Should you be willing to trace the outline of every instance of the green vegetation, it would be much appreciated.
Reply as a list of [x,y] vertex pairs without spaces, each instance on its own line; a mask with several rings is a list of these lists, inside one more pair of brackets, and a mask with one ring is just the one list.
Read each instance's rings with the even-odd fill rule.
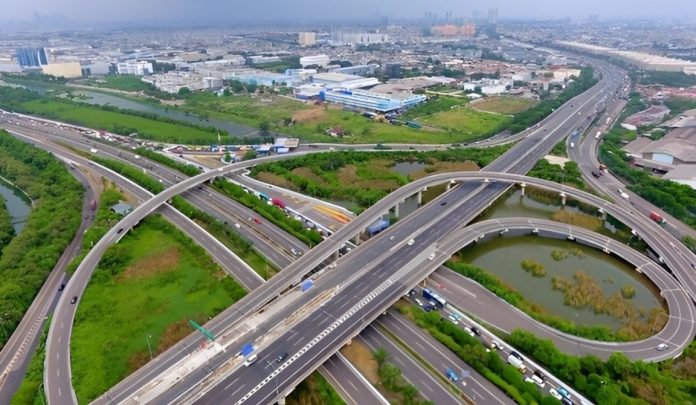
[[554,249],[551,254],[552,259],[555,261],[561,261],[565,259],[569,256],[568,251],[564,249]]
[[300,63],[300,58],[297,56],[291,56],[276,62],[265,63],[253,65],[252,66],[256,68],[268,71],[279,73],[284,73],[288,69],[293,69],[302,68],[302,65]]
[[103,87],[118,90],[129,92],[136,92],[156,89],[152,84],[143,81],[139,76],[125,75],[107,75],[102,79],[94,81],[94,84],[98,87]]
[[419,390],[412,384],[406,382],[402,376],[401,370],[393,364],[387,361],[389,356],[388,352],[385,349],[381,348],[373,352],[373,356],[378,366],[378,371],[379,383],[393,396],[392,401],[396,400],[399,404],[418,405],[430,404],[432,402],[420,399]]
[[217,129],[210,127],[203,127],[170,119],[159,115],[129,110],[124,110],[110,106],[96,106],[72,101],[62,98],[42,96],[37,93],[25,89],[0,86],[0,108],[41,116],[87,127],[104,129],[111,132],[123,135],[137,133],[139,137],[164,142],[192,144],[196,143],[207,144],[217,141]]
[[696,86],[696,76],[686,74],[682,72],[649,71],[643,71],[639,78],[639,84],[658,84],[671,87],[689,87]]
[[0,252],[2,251],[3,247],[7,245],[12,239],[15,235],[14,228],[12,224],[12,219],[6,206],[4,199],[0,195]]
[[696,100],[676,97],[670,97],[665,100],[664,104],[670,109],[670,115],[675,116],[684,112],[688,110],[696,109]]
[[45,404],[46,402],[42,388],[43,381],[45,352],[45,344],[51,320],[50,316],[49,318],[45,320],[39,343],[34,354],[31,359],[22,383],[15,393],[11,400],[10,405],[30,405]]
[[514,367],[505,363],[496,351],[487,351],[480,341],[466,333],[463,329],[443,319],[441,314],[436,311],[427,313],[414,306],[409,306],[410,312],[417,325],[426,330],[435,338],[487,379],[497,386],[511,398],[521,405],[530,404],[557,404],[556,400],[548,396],[542,396],[535,384],[524,382],[524,375]]
[[528,109],[536,103],[535,100],[521,98],[507,97],[487,97],[472,104],[472,108],[486,112],[490,112],[509,115],[518,114]]
[[682,238],[682,242],[683,242],[685,246],[693,252],[696,253],[696,238],[687,235]]
[[[218,239],[222,243],[230,249],[265,279],[270,278],[276,271],[253,247],[246,239],[226,225],[221,223],[213,216],[196,208],[180,196],[175,196],[172,200],[172,205],[183,214],[192,219]],[[121,162],[96,156],[89,156],[92,160],[128,178],[155,194],[165,190],[163,185],[134,167]],[[167,164],[165,156],[161,163]]]
[[561,317],[549,314],[541,307],[527,300],[519,293],[496,277],[476,266],[469,264],[450,261],[446,266],[454,271],[477,282],[512,305],[518,308],[533,318],[561,331],[578,336],[594,340],[607,341],[631,341],[644,336],[636,336],[630,333],[635,329],[623,328],[616,332],[605,326],[580,326]]
[[556,276],[552,277],[552,288],[563,292],[564,298],[564,304],[576,308],[589,308],[598,314],[607,314],[620,321],[622,325],[616,334],[636,339],[647,338],[664,327],[669,317],[662,307],[654,308],[647,313],[644,308],[636,307],[625,295],[632,297],[635,293],[635,289],[624,287],[618,292],[610,296],[605,294],[600,284],[588,274],[582,271],[577,271],[571,280]]
[[594,77],[593,69],[585,66],[582,70],[579,78],[568,86],[563,92],[553,99],[545,99],[533,107],[516,115],[512,121],[507,127],[512,133],[518,133],[539,122],[555,110],[574,97],[582,93],[598,82]]
[[[81,207],[83,191],[80,183],[71,176],[65,166],[50,154],[12,137],[4,131],[0,131],[0,175],[8,180],[27,193],[34,203],[33,208],[21,233],[13,238],[2,250],[0,257],[0,313],[3,317],[3,325],[9,336],[16,327],[38,291],[79,228],[82,213],[74,207]],[[0,342],[4,345],[6,337],[3,333]]]
[[319,372],[314,372],[304,380],[291,392],[289,396],[285,398],[286,405],[345,405],[345,402]]
[[623,150],[623,141],[630,132],[616,125],[611,131],[604,135],[599,155],[601,159],[612,173],[629,184],[628,188],[648,201],[654,204],[693,228],[696,228],[696,190],[688,186],[667,180],[657,178],[651,175],[649,171],[635,168],[630,165],[630,158]]
[[81,300],[76,316],[71,342],[71,356],[74,386],[80,403],[87,403],[150,360],[148,342],[154,355],[162,352],[193,331],[188,324],[188,318],[202,323],[226,308],[245,294],[243,289],[219,268],[203,249],[159,216],[151,216],[146,218],[117,244],[110,247],[103,256]]
[[[355,202],[362,208],[368,207],[394,190],[414,179],[438,172],[475,170],[486,165],[509,148],[509,145],[490,148],[477,149],[471,148],[460,148],[443,151],[419,152],[363,152],[345,151],[314,154],[267,164],[259,165],[252,169],[252,175],[263,181],[298,191],[318,198],[347,200]],[[422,169],[407,175],[400,174],[393,170],[393,166],[398,163],[416,163],[425,165]]]
[[576,162],[572,161],[565,162],[563,165],[552,164],[545,159],[540,159],[528,174],[529,176],[552,181],[563,184],[569,185],[581,190],[589,190],[585,184],[580,170]]
[[558,156],[563,157],[568,157],[567,152],[566,143],[565,139],[556,144],[552,150],[551,149],[550,155]]
[[621,296],[625,299],[630,299],[634,297],[636,293],[635,287],[632,285],[626,285],[622,287],[621,286],[620,292]]
[[547,271],[544,266],[540,263],[536,261],[529,259],[523,259],[521,263],[521,268],[532,275],[534,277],[546,277]]
[[550,340],[544,340],[524,331],[515,331],[505,340],[544,366],[548,371],[569,384],[596,404],[693,404],[696,390],[696,343],[692,342],[683,355],[676,360],[671,360],[659,363],[645,363],[641,361],[632,361],[622,353],[618,352],[612,354],[606,362],[592,356],[579,357],[567,355],[559,351]]

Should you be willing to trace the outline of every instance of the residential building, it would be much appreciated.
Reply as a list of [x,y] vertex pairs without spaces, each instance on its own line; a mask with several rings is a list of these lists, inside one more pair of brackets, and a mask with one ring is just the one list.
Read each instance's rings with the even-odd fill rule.
[[48,55],[44,47],[40,48],[18,48],[16,52],[18,64],[22,67],[38,67],[48,64]]
[[433,26],[431,29],[432,34],[436,36],[447,37],[464,36],[471,37],[475,35],[476,31],[475,25],[471,23],[461,25],[447,24]]
[[300,32],[298,35],[298,42],[301,47],[306,47],[314,45],[316,41],[316,33],[314,32]]
[[151,62],[132,60],[134,61],[119,62],[117,65],[117,73],[125,75],[134,75],[141,76],[151,74],[153,73],[153,67]]

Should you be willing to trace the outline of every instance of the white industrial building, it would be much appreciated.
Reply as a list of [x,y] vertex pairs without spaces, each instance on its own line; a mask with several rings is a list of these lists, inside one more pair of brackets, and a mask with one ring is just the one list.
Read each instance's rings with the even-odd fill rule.
[[117,65],[117,70],[118,74],[129,75],[136,75],[141,76],[151,74],[153,73],[153,67],[151,62],[141,61],[127,61],[125,62],[119,62]]
[[312,56],[305,56],[300,58],[300,64],[304,67],[315,65],[321,67],[327,66],[330,62],[330,58],[326,55],[314,55]]
[[374,86],[378,84],[379,80],[375,78],[368,78],[360,76],[331,72],[327,73],[319,73],[312,76],[312,82],[316,84],[320,84],[329,89],[335,88],[350,89],[364,88]]
[[372,33],[362,32],[358,33],[344,32],[340,31],[332,34],[331,42],[342,45],[364,45],[384,43],[389,42],[389,36],[385,33],[378,33],[380,32]]

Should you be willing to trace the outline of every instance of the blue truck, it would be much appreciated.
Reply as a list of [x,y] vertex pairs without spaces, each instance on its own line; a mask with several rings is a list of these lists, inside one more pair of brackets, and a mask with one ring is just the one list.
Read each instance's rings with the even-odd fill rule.
[[389,221],[384,219],[379,219],[369,226],[368,225],[367,231],[370,236],[373,236],[379,233],[385,229],[389,226]]

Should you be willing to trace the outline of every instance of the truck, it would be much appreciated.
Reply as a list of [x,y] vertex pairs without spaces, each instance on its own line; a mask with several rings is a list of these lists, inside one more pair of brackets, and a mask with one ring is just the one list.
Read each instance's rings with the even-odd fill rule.
[[286,208],[286,204],[281,199],[277,198],[273,198],[270,200],[272,204],[282,209],[284,209]]
[[507,361],[508,363],[516,368],[521,372],[523,373],[526,371],[526,367],[523,361],[519,355],[514,355],[517,353],[513,352],[508,356]]
[[573,149],[575,144],[573,143],[575,142],[571,142],[570,144],[570,148]]
[[656,212],[652,211],[649,216],[652,220],[659,224],[665,224],[666,222],[662,216]]
[[89,206],[90,210],[95,211],[97,207],[97,201],[92,199]]
[[595,136],[595,139],[599,139],[600,138],[602,133],[600,132],[602,131],[598,131]]
[[379,233],[385,229],[389,226],[389,221],[385,219],[379,219],[369,226],[368,225],[367,231],[370,236],[373,236]]

